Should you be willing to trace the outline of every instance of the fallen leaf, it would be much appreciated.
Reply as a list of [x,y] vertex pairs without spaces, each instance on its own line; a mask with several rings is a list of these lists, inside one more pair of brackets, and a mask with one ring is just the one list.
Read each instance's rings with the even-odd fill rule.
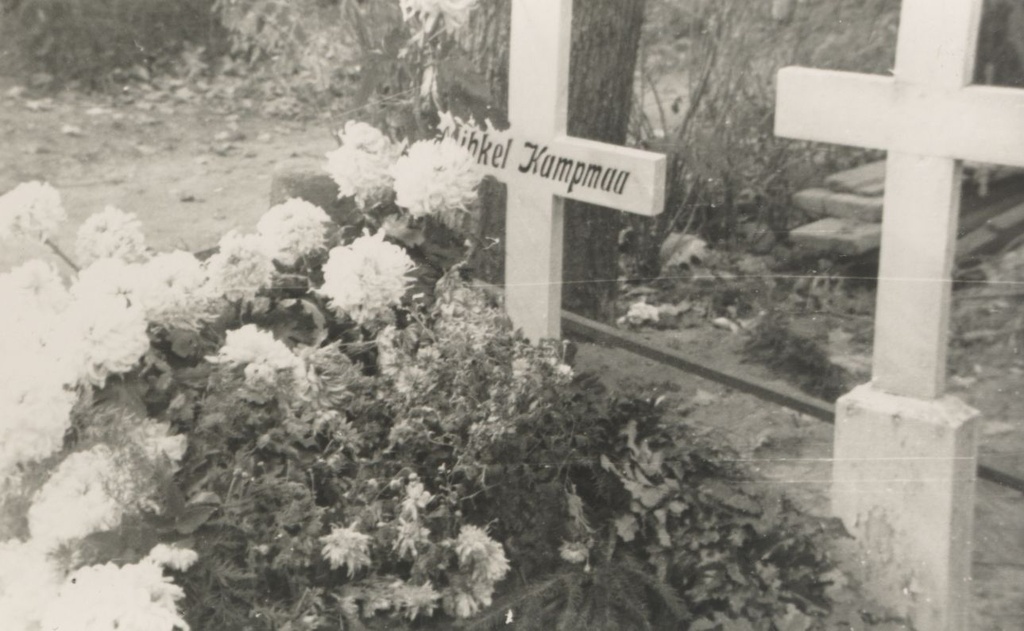
[[720,317],[712,320],[712,325],[717,328],[728,330],[734,333],[741,331],[741,326],[728,318]]
[[52,99],[48,98],[37,100],[29,100],[25,101],[25,107],[31,111],[39,112],[40,111],[50,111],[53,107]]
[[672,233],[665,239],[659,250],[659,259],[662,269],[683,265],[692,267],[701,263],[707,256],[707,245],[705,241],[694,235],[683,233]]
[[719,399],[717,395],[699,388],[691,400],[692,404],[698,406],[707,406],[717,402]]

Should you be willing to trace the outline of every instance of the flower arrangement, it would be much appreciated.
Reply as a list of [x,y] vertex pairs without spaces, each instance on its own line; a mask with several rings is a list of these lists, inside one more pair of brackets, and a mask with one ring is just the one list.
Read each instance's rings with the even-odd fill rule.
[[[147,248],[133,216],[111,209],[86,222],[76,253],[88,255],[82,268],[52,240],[53,219],[64,214],[55,190],[35,182],[1,198],[0,219],[15,227],[6,234],[44,240],[70,270],[66,281],[50,263],[33,261],[0,276],[5,332],[0,345],[0,557],[0,619],[12,629],[152,630],[361,628],[366,625],[420,625],[430,617],[491,625],[493,616],[520,615],[526,628],[554,628],[551,613],[589,607],[611,613],[585,628],[640,628],[645,611],[675,628],[699,618],[791,616],[790,603],[822,603],[822,584],[804,580],[827,565],[801,522],[767,525],[747,509],[749,496],[717,503],[681,483],[704,479],[709,466],[689,451],[694,440],[674,440],[652,407],[616,405],[575,375],[559,342],[530,343],[517,334],[491,298],[467,283],[464,263],[442,265],[425,247],[406,247],[385,226],[426,224],[465,240],[458,217],[471,214],[478,175],[451,145],[415,143],[403,157],[380,132],[346,125],[350,150],[389,155],[387,192],[361,179],[347,192],[353,199],[364,193],[364,222],[354,226],[332,226],[322,210],[295,199],[268,210],[253,233],[230,232],[206,261],[186,252],[156,253]],[[718,545],[706,558],[733,569],[713,574],[692,550]],[[678,594],[693,576],[710,576],[685,603]],[[705,596],[730,589],[741,595],[725,601]]]
[[[110,629],[188,629],[184,590],[174,579],[211,556],[187,538],[232,499],[232,489],[191,480],[189,494],[182,485],[213,438],[182,416],[187,408],[207,411],[226,404],[235,415],[275,403],[285,407],[268,415],[311,448],[322,436],[337,440],[335,459],[356,450],[363,438],[340,406],[374,365],[343,346],[373,348],[376,336],[406,308],[415,262],[379,228],[346,242],[323,210],[296,198],[269,209],[252,234],[230,231],[205,262],[186,252],[150,252],[136,216],[111,207],[87,219],[79,229],[74,260],[53,241],[54,232],[66,215],[58,192],[47,184],[31,181],[0,197],[0,223],[5,238],[30,238],[47,244],[70,269],[69,283],[50,263],[34,260],[0,276],[0,290],[5,299],[3,384],[0,388],[0,470],[2,474],[3,554],[35,578],[30,600],[13,575],[0,580],[0,611],[22,628]],[[344,509],[332,517],[357,516],[353,526],[327,528],[324,509],[313,509],[306,557],[285,562],[281,550],[267,550],[272,562],[298,567],[325,567],[327,584],[345,583],[329,572],[344,569],[343,577],[368,583],[342,598],[343,611],[390,612],[412,621],[442,608],[464,616],[483,607],[509,567],[503,551],[482,529],[430,528],[427,510],[434,496],[412,475],[402,489],[405,498],[394,515],[395,542],[381,546],[381,528]],[[394,186],[393,166],[404,148],[365,124],[349,124],[342,133],[343,151],[328,157],[332,166],[345,162],[350,194],[368,203]],[[385,583],[372,568],[388,557],[413,559],[438,546],[450,552],[452,571],[467,573],[459,594],[421,577],[390,576]],[[470,203],[475,182],[464,181],[460,197]],[[266,449],[266,434],[252,447]],[[466,552],[470,534],[477,552]]]

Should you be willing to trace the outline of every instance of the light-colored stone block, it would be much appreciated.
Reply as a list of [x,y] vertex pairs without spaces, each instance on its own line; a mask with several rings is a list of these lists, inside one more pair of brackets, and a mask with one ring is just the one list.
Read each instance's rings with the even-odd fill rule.
[[790,231],[790,238],[797,245],[815,251],[828,252],[847,255],[857,255],[878,249],[881,241],[881,224],[859,222],[828,217]]
[[864,561],[866,587],[871,597],[914,621],[916,629],[932,631],[961,631],[968,628],[978,423],[977,412],[952,396],[927,401],[883,393],[869,384],[857,388],[837,401],[832,494],[833,511],[853,534]]
[[883,204],[883,197],[860,195],[849,193],[837,193],[826,189],[816,188],[797,192],[792,199],[798,207],[817,217],[826,216],[872,223],[881,222]]
[[881,222],[883,207],[883,197],[859,195],[844,193],[836,193],[826,198],[824,211],[827,216],[873,223]]
[[868,195],[880,195],[884,189],[885,173],[885,160],[866,164],[834,174],[826,178],[826,186],[833,191],[837,192],[858,193]]
[[834,193],[828,189],[820,188],[813,188],[799,191],[792,196],[793,203],[800,209],[810,214],[815,217],[822,217],[825,213],[825,199]]

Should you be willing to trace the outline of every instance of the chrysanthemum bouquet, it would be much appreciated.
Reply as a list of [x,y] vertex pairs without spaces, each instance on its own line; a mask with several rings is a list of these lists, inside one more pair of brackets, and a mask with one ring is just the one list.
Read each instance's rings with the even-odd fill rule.
[[342,196],[362,197],[365,222],[350,226],[332,225],[322,209],[295,199],[269,209],[252,232],[230,231],[210,256],[150,250],[136,217],[111,207],[83,223],[70,256],[52,236],[65,215],[57,190],[31,182],[0,197],[0,237],[40,240],[54,251],[58,265],[32,260],[0,277],[0,628],[18,630],[140,631],[401,628],[474,617],[483,628],[521,619],[523,628],[552,628],[571,618],[582,628],[684,628],[696,620],[792,620],[795,602],[822,607],[824,558],[812,543],[819,529],[785,511],[766,511],[745,491],[718,492],[730,471],[681,428],[661,423],[657,403],[611,400],[575,377],[560,343],[531,344],[515,333],[492,299],[467,283],[462,263],[437,269],[426,247],[409,247],[409,227],[424,221],[458,234],[458,218],[470,215],[478,176],[456,146],[428,142],[405,149],[370,128],[350,124],[344,132],[349,170],[336,176]]
[[[489,536],[486,523],[459,508],[481,479],[455,472],[510,427],[497,415],[529,404],[524,376],[504,362],[508,393],[495,392],[492,410],[478,421],[434,432],[429,421],[409,416],[413,399],[447,394],[416,392],[439,373],[431,367],[453,344],[483,347],[507,322],[451,272],[436,293],[415,284],[422,262],[380,228],[332,226],[324,210],[295,198],[268,210],[252,233],[230,231],[205,260],[184,251],[156,253],[146,246],[139,219],[112,206],[85,221],[70,255],[52,237],[65,214],[57,190],[34,181],[0,197],[0,234],[49,244],[63,268],[33,260],[0,276],[3,334],[0,342],[0,618],[9,629],[160,629],[280,627],[287,623],[310,629],[348,619],[386,616],[413,621],[437,613],[466,618],[487,607],[510,566],[502,545]],[[348,193],[368,204],[399,194],[392,220],[433,217],[443,224],[471,207],[478,176],[452,147],[431,143],[414,144],[408,155],[371,127],[349,124],[344,134]],[[512,342],[520,371],[535,368],[559,383],[569,380],[557,349]],[[408,435],[416,422],[426,434]]]

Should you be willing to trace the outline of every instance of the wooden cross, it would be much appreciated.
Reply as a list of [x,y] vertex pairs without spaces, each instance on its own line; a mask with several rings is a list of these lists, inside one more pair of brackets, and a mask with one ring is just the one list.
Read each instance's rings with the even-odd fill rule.
[[903,0],[895,67],[892,77],[792,68],[783,69],[778,76],[776,135],[787,137],[888,150],[873,361],[873,384],[892,394],[932,400],[944,393],[953,259],[958,223],[962,159],[1024,167],[1024,91],[990,86],[971,86],[983,0]]
[[572,0],[513,0],[511,11],[509,102],[510,129],[505,132],[475,130],[465,127],[448,131],[473,152],[482,168],[507,185],[505,292],[506,309],[514,324],[532,340],[560,337],[563,235],[563,199],[571,199],[653,217],[663,210],[666,166],[662,155],[567,136],[567,110],[571,40]]

